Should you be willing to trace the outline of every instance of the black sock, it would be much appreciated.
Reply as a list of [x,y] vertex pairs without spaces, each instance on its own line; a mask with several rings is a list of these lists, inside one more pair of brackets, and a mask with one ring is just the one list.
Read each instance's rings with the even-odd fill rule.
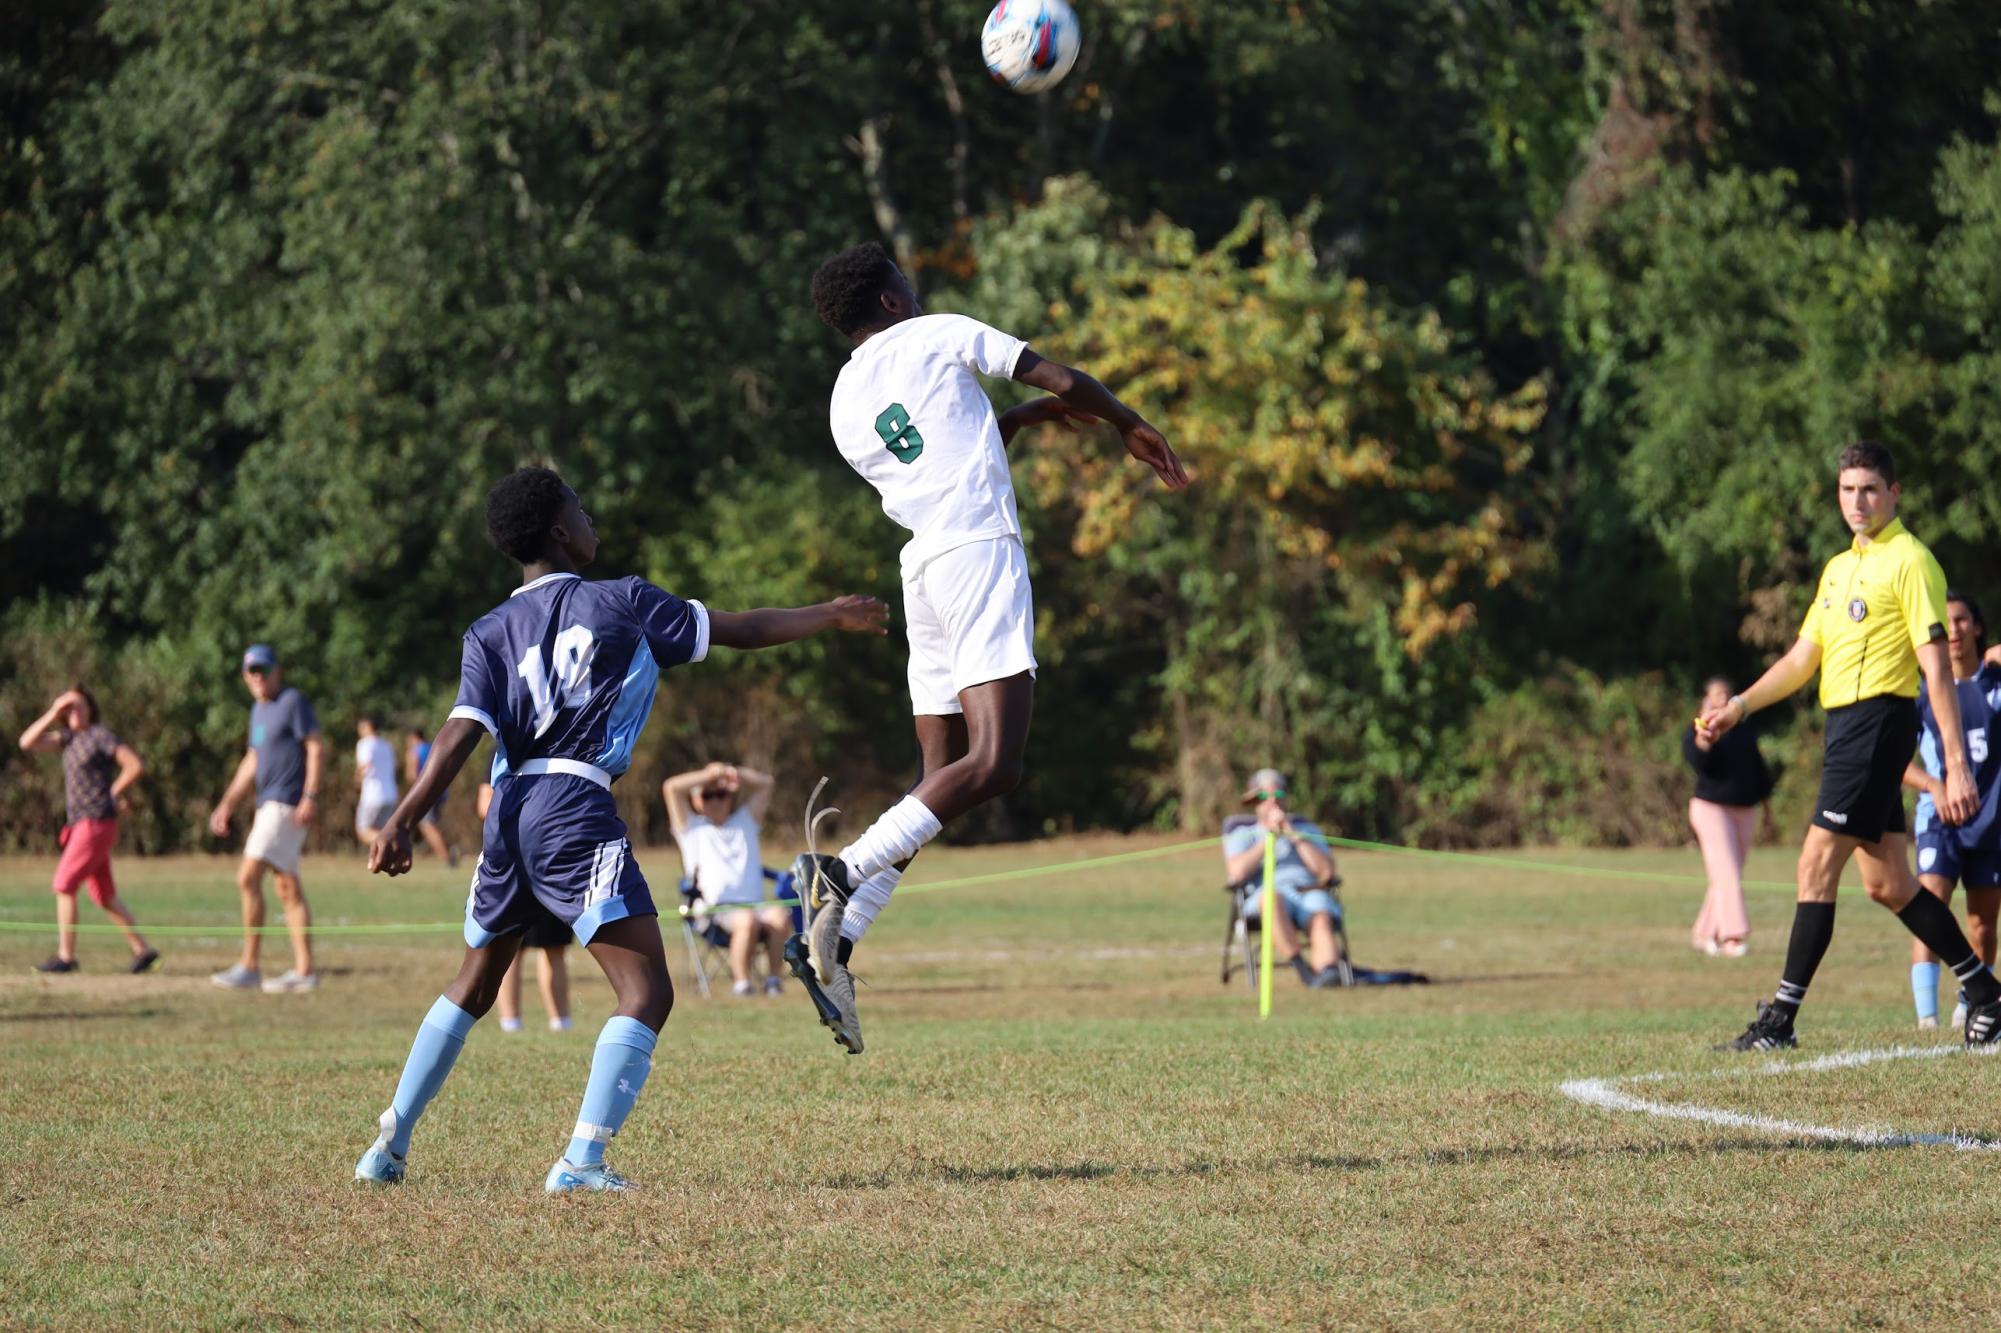
[[850,962],[854,947],[854,941],[843,936],[840,941],[837,953],[837,959],[839,964],[844,967]]
[[1991,1003],[2001,995],[2001,988],[1991,971],[1978,958],[1948,906],[1928,892],[1922,890],[1897,915],[1911,933],[1947,965],[1959,979],[1970,1005]]
[[1784,970],[1772,1007],[1789,1021],[1795,1016],[1811,981],[1831,942],[1835,912],[1835,902],[1797,902]]

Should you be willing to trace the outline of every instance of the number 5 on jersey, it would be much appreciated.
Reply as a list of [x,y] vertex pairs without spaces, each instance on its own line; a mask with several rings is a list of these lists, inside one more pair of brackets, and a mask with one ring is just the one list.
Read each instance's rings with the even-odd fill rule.
[[923,452],[924,440],[910,419],[907,411],[901,403],[893,403],[879,414],[875,421],[875,428],[890,453],[905,465],[911,463]]

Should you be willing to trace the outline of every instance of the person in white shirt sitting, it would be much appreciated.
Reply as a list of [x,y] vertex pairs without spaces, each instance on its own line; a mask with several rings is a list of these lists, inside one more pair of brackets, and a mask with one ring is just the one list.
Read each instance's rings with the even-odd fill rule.
[[784,943],[793,929],[789,908],[766,899],[759,832],[772,795],[774,778],[752,768],[713,762],[703,768],[669,777],[663,784],[663,795],[685,868],[705,909],[713,912],[730,939],[729,958],[733,995],[741,997],[756,993],[750,970],[755,950],[761,939],[768,953],[764,993],[780,993]]

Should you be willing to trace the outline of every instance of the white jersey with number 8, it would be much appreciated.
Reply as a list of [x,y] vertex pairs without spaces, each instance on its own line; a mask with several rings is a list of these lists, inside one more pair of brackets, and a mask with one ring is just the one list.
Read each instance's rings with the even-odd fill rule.
[[886,515],[913,533],[901,556],[906,577],[936,555],[973,541],[1021,535],[1008,464],[992,404],[974,374],[1010,379],[1026,343],[968,317],[941,313],[910,318],[873,335],[857,347],[836,381],[830,404],[830,430],[843,457],[879,492]]

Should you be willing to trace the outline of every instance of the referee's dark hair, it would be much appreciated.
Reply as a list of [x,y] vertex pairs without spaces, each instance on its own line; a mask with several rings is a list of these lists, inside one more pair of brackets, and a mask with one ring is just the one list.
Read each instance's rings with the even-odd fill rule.
[[1964,605],[1980,631],[1976,638],[1977,645],[1983,651],[1986,646],[1986,622],[1979,603],[1970,595],[1956,589],[1948,589],[1945,600],[1949,604],[1955,602]]
[[1849,444],[1842,450],[1837,463],[1837,472],[1854,468],[1876,472],[1887,485],[1897,485],[1895,460],[1887,447],[1874,440],[1861,440]]

